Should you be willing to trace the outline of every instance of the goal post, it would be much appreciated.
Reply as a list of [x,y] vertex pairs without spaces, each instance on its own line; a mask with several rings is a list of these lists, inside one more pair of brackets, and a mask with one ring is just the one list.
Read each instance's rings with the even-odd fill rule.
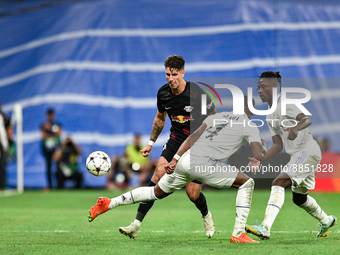
[[24,189],[24,161],[23,140],[23,119],[22,108],[21,104],[15,104],[14,109],[14,119],[16,127],[16,148],[17,168],[17,192],[19,193],[23,193]]

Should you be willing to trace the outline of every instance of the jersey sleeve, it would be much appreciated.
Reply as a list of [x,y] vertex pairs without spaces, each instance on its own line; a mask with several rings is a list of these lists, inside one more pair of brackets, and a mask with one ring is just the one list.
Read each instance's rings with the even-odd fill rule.
[[260,133],[258,128],[254,123],[250,121],[250,125],[246,125],[245,128],[244,135],[250,145],[251,142],[259,142],[261,145],[262,141],[261,143]]
[[297,116],[301,113],[303,112],[295,105],[293,104],[289,104],[287,105],[286,106],[286,116],[288,116],[290,118],[295,120]]
[[212,117],[214,116],[209,116],[206,118],[204,118],[206,119],[202,122],[205,123],[208,127],[213,125],[213,118],[216,116]]
[[160,91],[162,90],[159,90],[157,94],[157,107],[159,112],[161,113],[165,112],[165,108],[162,102],[161,95]]
[[267,124],[269,128],[269,130],[271,134],[271,136],[274,136],[279,135],[279,131],[278,133],[273,127],[270,121],[267,121]]

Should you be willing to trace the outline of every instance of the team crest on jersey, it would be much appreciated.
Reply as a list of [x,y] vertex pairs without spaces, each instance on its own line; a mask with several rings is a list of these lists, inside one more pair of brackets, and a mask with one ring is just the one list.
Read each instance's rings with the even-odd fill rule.
[[191,112],[194,108],[191,106],[185,106],[184,109],[186,112]]
[[278,113],[277,115],[277,119],[280,119],[280,117]]

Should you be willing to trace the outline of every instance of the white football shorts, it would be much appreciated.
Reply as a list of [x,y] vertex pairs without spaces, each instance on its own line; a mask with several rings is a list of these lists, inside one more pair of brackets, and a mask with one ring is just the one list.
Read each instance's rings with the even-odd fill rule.
[[[171,193],[175,191],[180,189],[193,180],[197,180],[210,186],[218,188],[229,188],[234,182],[236,178],[238,173],[238,169],[229,165],[219,161],[215,161],[207,158],[196,160],[190,160],[190,150],[184,153],[177,163],[175,171],[173,174],[166,174],[162,177],[158,183],[159,187],[166,193]],[[201,169],[202,172],[197,173],[197,169]]]
[[294,193],[307,194],[309,190],[313,190],[315,186],[315,173],[319,164],[321,160],[320,156],[312,155],[304,150],[298,152],[293,155],[288,163],[284,168],[282,172],[285,172],[290,178],[292,182],[291,188]]

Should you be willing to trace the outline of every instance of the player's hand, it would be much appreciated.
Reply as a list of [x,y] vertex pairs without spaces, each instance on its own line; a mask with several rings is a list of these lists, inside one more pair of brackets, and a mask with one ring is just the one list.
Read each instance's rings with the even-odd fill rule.
[[250,169],[254,174],[255,175],[261,163],[262,162],[258,160],[254,157],[251,157],[247,158],[251,161],[248,164],[248,165]]
[[264,139],[261,139],[262,145],[266,148],[267,148],[266,143]]
[[152,149],[152,146],[150,145],[148,145],[141,150],[140,151],[143,156],[144,157],[148,157]]
[[176,159],[172,159],[172,160],[169,164],[165,166],[165,170],[167,174],[172,174],[175,170],[177,162],[177,161]]
[[287,128],[282,129],[285,131],[288,131],[289,133],[287,139],[290,140],[295,140],[298,134],[298,129],[296,125],[295,127]]

